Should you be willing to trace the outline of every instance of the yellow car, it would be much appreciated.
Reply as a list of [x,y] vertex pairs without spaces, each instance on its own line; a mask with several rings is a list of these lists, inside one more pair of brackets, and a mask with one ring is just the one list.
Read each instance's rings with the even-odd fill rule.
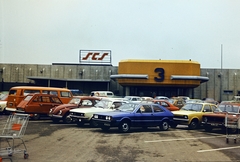
[[174,125],[172,125],[172,127],[176,127],[179,124],[184,125],[188,125],[188,128],[191,129],[195,129],[199,127],[202,122],[202,118],[203,114],[210,113],[211,113],[218,107],[214,104],[208,103],[186,103],[179,111],[175,111],[171,112],[174,114]]

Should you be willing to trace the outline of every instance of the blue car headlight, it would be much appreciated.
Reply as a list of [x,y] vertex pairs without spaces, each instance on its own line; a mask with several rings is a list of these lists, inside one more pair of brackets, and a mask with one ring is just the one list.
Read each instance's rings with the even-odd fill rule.
[[98,116],[99,115],[95,114],[94,113],[93,118],[98,118]]
[[106,116],[106,120],[111,120],[113,118],[110,116]]

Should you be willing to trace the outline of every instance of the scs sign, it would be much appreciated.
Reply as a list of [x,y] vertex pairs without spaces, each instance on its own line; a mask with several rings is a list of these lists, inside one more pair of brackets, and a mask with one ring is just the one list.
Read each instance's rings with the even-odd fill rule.
[[80,59],[80,63],[83,64],[111,64],[111,51],[109,50],[80,50],[80,55],[79,53],[80,57],[79,57]]

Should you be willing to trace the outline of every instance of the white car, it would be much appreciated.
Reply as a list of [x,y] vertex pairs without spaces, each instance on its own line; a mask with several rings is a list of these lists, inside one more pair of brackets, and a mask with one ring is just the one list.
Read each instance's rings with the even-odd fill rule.
[[169,98],[165,96],[157,96],[153,99],[156,99],[161,100],[161,99],[165,100],[169,100]]
[[97,125],[92,121],[92,117],[94,113],[111,111],[115,110],[120,106],[123,104],[130,102],[125,99],[121,98],[102,98],[94,107],[88,108],[78,108],[70,110],[70,114],[69,116],[73,121],[77,123],[78,126],[82,126],[86,123],[90,123],[90,125],[96,127]]
[[142,101],[141,98],[142,97],[136,96],[125,96],[124,99],[126,99],[132,102],[136,103],[140,103]]
[[8,95],[6,94],[0,94],[0,113],[3,113],[5,110],[7,102]]

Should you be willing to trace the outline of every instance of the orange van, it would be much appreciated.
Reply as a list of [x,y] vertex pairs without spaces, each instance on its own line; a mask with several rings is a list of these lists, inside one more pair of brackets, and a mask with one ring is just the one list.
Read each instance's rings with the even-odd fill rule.
[[34,93],[47,94],[57,95],[64,104],[69,102],[72,99],[73,95],[71,91],[69,89],[65,88],[47,87],[29,86],[15,86],[17,87],[12,87],[9,91],[7,104],[6,109],[6,111],[12,112],[16,111],[16,108],[17,106],[25,97],[27,95],[30,93]]

